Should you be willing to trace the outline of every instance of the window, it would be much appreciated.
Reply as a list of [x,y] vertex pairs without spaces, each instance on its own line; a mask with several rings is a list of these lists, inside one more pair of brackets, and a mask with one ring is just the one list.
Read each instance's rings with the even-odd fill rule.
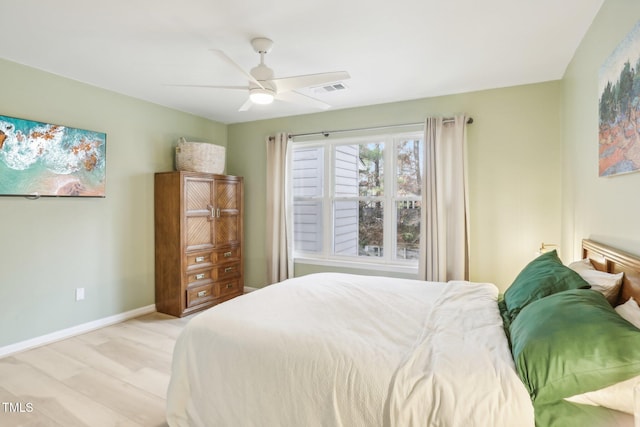
[[290,182],[293,198],[293,217],[294,257],[298,258],[412,266],[417,265],[420,241],[421,193],[421,178],[423,174],[422,151],[422,134],[408,134],[299,143],[293,143]]

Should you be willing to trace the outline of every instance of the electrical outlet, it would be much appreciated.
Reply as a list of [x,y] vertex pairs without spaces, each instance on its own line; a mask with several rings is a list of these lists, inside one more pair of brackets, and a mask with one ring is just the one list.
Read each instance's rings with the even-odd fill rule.
[[76,288],[76,301],[80,301],[85,299],[85,289],[83,288]]

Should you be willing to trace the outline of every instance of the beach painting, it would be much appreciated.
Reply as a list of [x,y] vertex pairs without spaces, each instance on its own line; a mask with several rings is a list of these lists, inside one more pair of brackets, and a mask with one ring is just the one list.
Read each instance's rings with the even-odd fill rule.
[[41,196],[64,197],[105,197],[106,163],[106,134],[98,132],[45,123],[0,115],[0,196],[23,196],[36,198]]
[[609,176],[638,171],[640,167],[640,20],[600,67],[599,81],[599,176]]

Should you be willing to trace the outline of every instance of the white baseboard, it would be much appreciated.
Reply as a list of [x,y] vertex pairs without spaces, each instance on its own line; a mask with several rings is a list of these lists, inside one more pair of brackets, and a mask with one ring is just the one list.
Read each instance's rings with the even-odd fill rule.
[[48,344],[78,335],[107,326],[122,322],[137,317],[157,311],[156,310],[155,304],[150,305],[114,315],[101,319],[82,324],[17,343],[8,345],[0,348],[0,358],[36,347]]

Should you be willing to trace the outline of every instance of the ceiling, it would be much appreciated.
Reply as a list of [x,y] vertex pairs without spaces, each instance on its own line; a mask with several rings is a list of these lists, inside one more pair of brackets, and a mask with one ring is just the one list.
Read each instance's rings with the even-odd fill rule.
[[604,0],[300,0],[1,0],[0,5],[1,25],[0,57],[85,83],[224,123],[234,123],[317,112],[322,110],[278,101],[266,106],[254,106],[247,111],[237,111],[248,97],[244,91],[171,86],[173,84],[246,85],[246,77],[209,50],[220,49],[247,71],[259,63],[259,55],[253,51],[249,41],[255,37],[268,37],[274,41],[273,49],[264,59],[278,77],[334,71],[347,71],[352,78],[342,81],[348,89],[329,93],[303,92],[340,109],[561,79],[569,62]]

